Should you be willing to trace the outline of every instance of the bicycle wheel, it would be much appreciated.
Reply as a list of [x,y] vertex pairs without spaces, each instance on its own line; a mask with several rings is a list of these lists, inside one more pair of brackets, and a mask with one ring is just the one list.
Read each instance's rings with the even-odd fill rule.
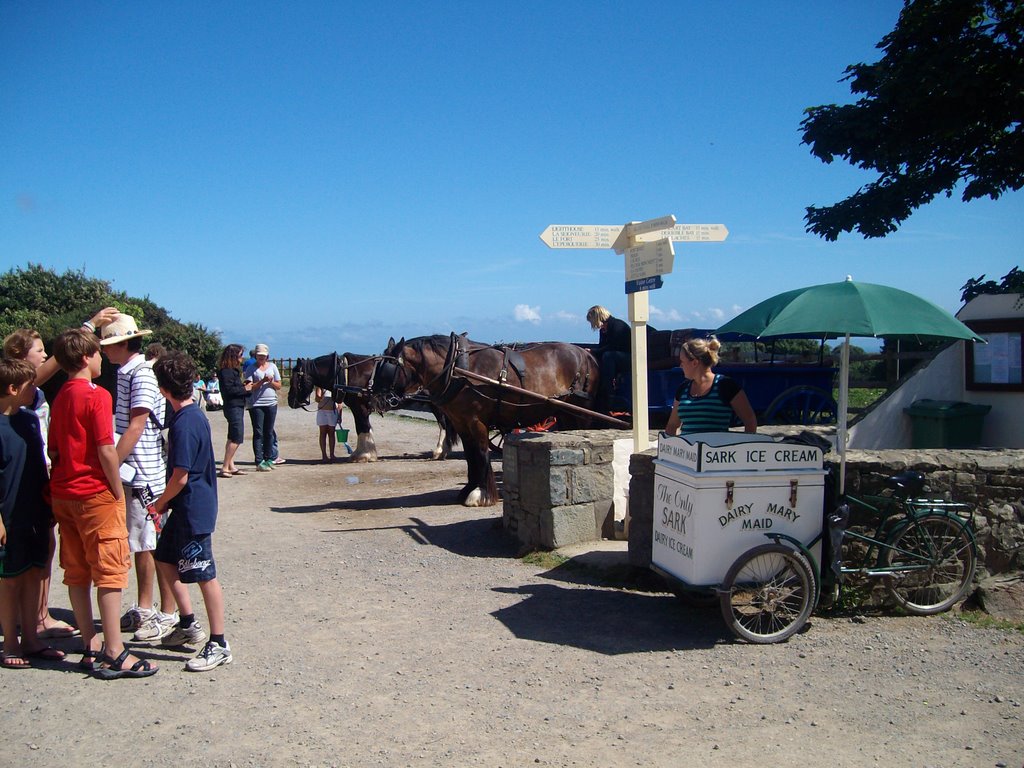
[[816,590],[816,580],[810,564],[802,553],[781,544],[765,544],[748,551],[733,564],[723,582],[721,594],[721,609],[726,623],[736,636],[753,643],[773,643],[783,641],[803,627],[810,615]]
[[895,572],[886,580],[886,588],[898,605],[910,613],[918,615],[930,615],[947,610],[963,597],[973,579],[976,562],[976,549],[973,537],[962,523],[953,518],[938,514],[928,514],[914,520],[895,534],[887,543],[885,564]]

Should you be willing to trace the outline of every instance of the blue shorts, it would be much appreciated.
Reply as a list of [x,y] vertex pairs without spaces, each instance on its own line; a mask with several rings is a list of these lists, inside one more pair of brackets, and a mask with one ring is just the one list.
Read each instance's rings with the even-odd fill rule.
[[186,518],[172,511],[161,533],[153,556],[157,562],[175,565],[181,583],[196,583],[210,581],[216,578],[216,567],[212,550],[211,534],[194,535]]

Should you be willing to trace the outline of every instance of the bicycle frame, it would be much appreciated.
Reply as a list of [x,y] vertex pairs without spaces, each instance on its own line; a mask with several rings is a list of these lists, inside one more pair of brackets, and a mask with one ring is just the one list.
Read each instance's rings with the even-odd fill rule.
[[[843,531],[841,567],[841,575],[861,575],[871,577],[882,577],[890,574],[930,568],[930,560],[887,543],[916,520],[927,515],[938,515],[950,519],[973,540],[973,507],[963,503],[921,499],[903,499],[893,496],[866,496],[861,499],[847,494],[842,500],[854,507],[867,511],[878,518],[872,535],[866,535],[847,529]],[[890,551],[896,552],[908,558],[920,561],[920,566],[912,567],[904,563],[897,566],[884,566],[885,554]],[[849,542],[859,541],[867,545],[863,554],[857,563],[848,566]],[[970,512],[968,517],[963,516],[958,512]]]
[[[843,583],[846,576],[858,575],[874,578],[930,568],[930,560],[887,543],[916,520],[927,515],[940,515],[953,521],[974,541],[973,524],[974,508],[969,504],[940,500],[918,499],[905,499],[890,495],[866,495],[860,498],[847,494],[839,499],[839,504],[845,503],[869,513],[876,520],[871,536],[846,529],[842,531],[839,583]],[[818,586],[815,602],[823,589],[831,586],[834,575],[831,569],[823,569],[811,549],[820,542],[824,543],[827,525],[822,533],[806,544],[788,535],[774,533],[764,534],[775,543],[785,542],[791,545],[806,557],[813,568]],[[886,553],[890,551],[921,562],[919,566],[911,567],[906,562],[893,566],[884,565]],[[855,564],[848,564],[849,544],[856,541],[866,544],[864,553]]]

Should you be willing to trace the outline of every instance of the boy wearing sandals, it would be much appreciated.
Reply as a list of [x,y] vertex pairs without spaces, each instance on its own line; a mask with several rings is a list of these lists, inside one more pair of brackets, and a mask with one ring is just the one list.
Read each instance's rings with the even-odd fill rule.
[[[32,659],[58,661],[64,658],[63,652],[46,646],[36,633],[44,566],[48,563],[51,512],[44,499],[47,476],[39,421],[34,412],[25,409],[32,405],[36,391],[34,365],[24,360],[0,358],[0,625],[4,636],[1,666],[5,669],[30,669]],[[22,636],[19,642],[18,628],[20,624]]]
[[[52,464],[51,483],[53,510],[60,529],[60,562],[85,650],[79,667],[102,679],[147,677],[157,672],[156,665],[131,655],[121,639],[119,612],[123,590],[127,587],[130,562],[123,491],[111,417],[113,406],[111,395],[91,381],[100,374],[102,362],[98,341],[92,333],[78,328],[59,335],[54,344],[54,356],[69,378],[52,404],[48,448]],[[92,584],[96,586],[103,637],[95,633],[92,606]]]
[[224,636],[224,611],[222,590],[216,576],[211,540],[215,528],[218,509],[215,462],[209,421],[192,399],[196,367],[190,357],[182,352],[170,352],[155,361],[154,371],[161,394],[170,402],[175,414],[168,435],[168,477],[165,489],[155,503],[157,513],[161,515],[171,509],[155,549],[156,565],[169,585],[179,608],[180,616],[178,627],[161,642],[166,647],[177,647],[201,643],[207,636],[194,615],[187,584],[198,583],[203,597],[210,629],[210,638],[200,653],[185,664],[188,671],[205,671],[233,661],[230,648]]

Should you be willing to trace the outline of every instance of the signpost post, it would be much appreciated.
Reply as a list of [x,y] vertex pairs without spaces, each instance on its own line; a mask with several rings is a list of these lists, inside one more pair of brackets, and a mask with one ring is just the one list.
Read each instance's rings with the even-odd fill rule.
[[625,276],[632,347],[632,417],[634,453],[647,449],[649,427],[647,377],[647,337],[646,328],[649,318],[648,291],[663,287],[662,275],[671,274],[674,263],[674,242],[722,242],[728,235],[728,229],[722,224],[677,224],[674,214],[640,222],[630,222],[623,225],[549,225],[539,236],[549,248],[566,249],[587,249],[610,248],[624,255]]

